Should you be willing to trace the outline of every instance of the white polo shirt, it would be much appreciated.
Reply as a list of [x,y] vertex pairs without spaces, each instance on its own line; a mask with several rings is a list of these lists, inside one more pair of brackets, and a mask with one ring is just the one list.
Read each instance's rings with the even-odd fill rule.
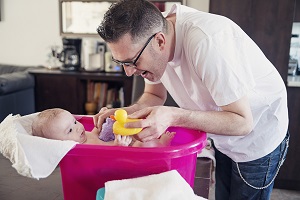
[[275,68],[259,48],[240,28],[240,27],[225,17],[203,12],[184,6],[174,5],[168,13],[164,13],[164,17],[172,13],[176,13],[176,46],[174,59],[168,63],[166,70],[161,79],[163,84],[180,108],[205,111],[214,110],[220,110],[219,106],[227,105],[236,101],[246,95],[248,96],[252,112],[254,123],[252,132],[245,136],[225,136],[213,134],[207,134],[212,138],[217,149],[225,154],[237,162],[244,162],[254,160],[262,157],[270,153],[279,145],[286,135],[288,124],[287,95],[285,86],[281,77]]

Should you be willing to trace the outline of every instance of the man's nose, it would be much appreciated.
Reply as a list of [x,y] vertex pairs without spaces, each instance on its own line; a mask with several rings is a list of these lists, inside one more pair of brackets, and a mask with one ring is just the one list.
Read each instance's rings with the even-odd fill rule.
[[133,67],[123,65],[124,70],[126,74],[126,75],[130,77],[131,76],[135,73],[136,69]]

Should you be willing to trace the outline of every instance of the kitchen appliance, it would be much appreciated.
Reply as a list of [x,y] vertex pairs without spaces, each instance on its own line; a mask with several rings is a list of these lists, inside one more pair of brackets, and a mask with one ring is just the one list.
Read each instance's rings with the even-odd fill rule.
[[64,71],[76,71],[80,69],[81,65],[81,59],[80,54],[81,56],[81,47],[82,39],[76,39],[64,38],[62,39],[63,43],[63,48],[62,52],[58,54],[59,61],[60,60],[63,64],[61,70]]
[[119,73],[123,72],[123,67],[116,63],[117,62],[112,61],[112,56],[111,52],[107,51],[109,52],[105,52],[105,72],[119,72]]

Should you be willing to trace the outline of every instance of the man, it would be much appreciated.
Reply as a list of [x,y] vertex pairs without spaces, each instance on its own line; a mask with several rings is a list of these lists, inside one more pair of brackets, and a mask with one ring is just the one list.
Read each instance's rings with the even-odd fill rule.
[[[169,12],[162,15],[156,7],[144,0],[123,0],[112,6],[106,14],[98,30],[99,35],[105,40],[112,53],[113,60],[123,66],[127,76],[140,75],[145,79],[145,86],[144,93],[136,103],[125,108],[132,118],[143,118],[144,120],[126,124],[127,127],[142,127],[143,129],[136,137],[143,142],[159,137],[169,126],[180,126],[205,131],[213,140],[216,151],[216,199],[269,199],[277,173],[285,158],[288,146],[288,136],[287,132],[288,122],[287,99],[285,86],[278,72],[252,40],[232,21],[224,17],[198,11],[184,6],[174,5]],[[103,108],[94,118],[95,126],[100,127],[106,117],[112,114],[115,110]],[[180,108],[162,106],[166,99],[168,91]]]

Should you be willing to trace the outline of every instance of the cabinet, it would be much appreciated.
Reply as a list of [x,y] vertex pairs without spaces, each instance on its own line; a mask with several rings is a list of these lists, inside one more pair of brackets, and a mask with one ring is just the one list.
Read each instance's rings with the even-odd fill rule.
[[256,43],[259,46],[266,56],[273,64],[277,69],[286,83],[287,79],[287,72],[289,60],[289,55],[291,35],[295,0],[242,0],[244,1],[236,0],[228,0],[222,1],[214,0],[210,0],[210,12],[228,17],[238,24]]
[[[287,75],[292,25],[294,16],[294,10],[299,9],[300,0],[246,0],[242,1],[238,0],[225,0],[227,1],[210,0],[210,12],[226,16],[236,22],[258,45],[262,50],[268,59],[272,62],[279,72],[286,83],[287,81]],[[300,149],[299,145],[300,139],[299,133],[300,129],[300,116],[299,109],[300,88],[287,88],[288,96],[289,118],[290,145],[286,160],[275,181],[275,187],[279,188],[300,190],[300,176],[299,172],[300,164],[300,159],[299,157]],[[297,18],[299,13],[296,10],[295,17]]]
[[89,81],[100,82],[104,82],[108,83],[108,87],[115,87],[119,88],[123,87],[124,95],[124,105],[127,106],[131,104],[132,88],[133,78],[125,75],[121,73],[100,73],[78,72],[65,72],[58,70],[38,69],[34,69],[29,72],[34,75],[35,79],[35,93],[36,111],[38,112],[50,108],[57,107],[65,109],[69,111],[74,114],[86,114],[84,106],[87,100],[87,85]]
[[278,175],[278,176],[275,182],[275,187],[280,188],[287,189],[300,190],[300,175],[299,171],[300,167],[300,156],[299,158],[300,148],[299,144],[300,140],[300,122],[299,124],[300,118],[300,106],[299,102],[300,96],[300,87],[288,87],[287,90],[288,94],[289,122],[290,141],[289,148],[286,160]]
[[300,0],[296,0],[295,3],[294,19],[294,22],[300,22]]

